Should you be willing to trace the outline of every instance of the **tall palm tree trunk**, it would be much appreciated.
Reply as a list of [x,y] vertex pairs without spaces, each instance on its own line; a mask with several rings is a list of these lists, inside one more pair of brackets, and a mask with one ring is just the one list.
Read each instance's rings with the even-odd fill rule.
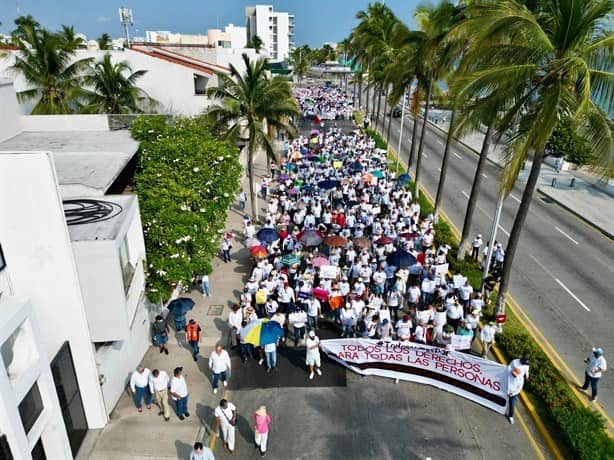
[[250,145],[248,148],[248,172],[247,170],[249,180],[250,206],[251,204],[252,217],[254,221],[258,218],[257,205],[257,197],[254,191],[254,180],[253,157],[254,155],[253,146]]
[[386,125],[386,115],[388,104],[388,91],[386,90],[384,97],[384,105],[382,114],[382,118],[381,127],[382,137],[384,136]]
[[490,122],[487,128],[479,158],[465,215],[461,240],[458,250],[457,257],[458,260],[464,260],[467,247],[471,240],[471,229],[474,212],[476,208],[481,186],[483,170],[485,166],[490,145],[494,122],[494,118]]
[[365,87],[366,85],[366,107],[365,116],[368,118],[370,118],[369,109],[370,103],[369,105],[370,99],[370,86],[368,81],[367,81]]
[[456,112],[456,109],[453,109],[451,115],[450,123],[447,135],[445,148],[443,154],[441,170],[436,196],[435,204],[434,209],[434,219],[436,223],[437,218],[443,197],[443,193],[447,174],[448,164],[448,160],[452,138],[452,135],[454,127],[454,120]]
[[376,87],[377,95],[377,100],[376,119],[375,123],[377,127],[378,126],[380,121],[381,105],[382,91],[381,85],[380,87]]
[[499,314],[505,312],[505,305],[509,288],[509,283],[512,265],[521,234],[529,209],[544,158],[543,151],[535,154],[527,183],[525,187],[520,205],[517,212],[508,242],[505,255],[503,268],[497,300],[495,306],[495,314]]
[[362,105],[363,91],[362,78],[359,82],[358,87],[358,101],[357,105],[359,109],[361,109],[363,104]]
[[420,175],[421,169],[422,155],[424,143],[424,139],[428,117],[430,97],[432,88],[432,81],[429,81],[425,102],[425,108],[423,121],[420,138],[419,148],[417,153],[416,166],[415,181],[414,194],[417,199],[419,196]]
[[[392,110],[389,111],[391,112],[389,115],[388,122],[388,126],[386,139],[389,144],[390,142],[391,131],[392,115]],[[397,152],[397,156],[398,154],[400,152]],[[390,106],[389,109],[391,108]]]

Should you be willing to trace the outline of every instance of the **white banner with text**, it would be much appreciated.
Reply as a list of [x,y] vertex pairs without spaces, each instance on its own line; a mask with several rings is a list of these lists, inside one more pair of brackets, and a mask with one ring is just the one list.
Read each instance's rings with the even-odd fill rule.
[[467,354],[412,342],[385,342],[368,339],[334,339],[321,341],[321,348],[329,357],[362,375],[373,375],[426,384],[451,392],[505,415],[507,407],[507,369],[504,365]]

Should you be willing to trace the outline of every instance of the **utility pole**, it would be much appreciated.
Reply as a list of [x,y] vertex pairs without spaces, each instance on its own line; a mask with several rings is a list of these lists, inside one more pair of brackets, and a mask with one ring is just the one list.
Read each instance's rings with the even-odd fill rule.
[[[504,193],[500,191],[498,198],[496,210],[493,219],[491,229],[488,249],[482,275],[482,281],[488,276],[489,268],[492,257],[494,246],[495,241],[503,204],[505,197]],[[482,296],[484,293],[484,283],[482,283]],[[496,313],[505,313],[503,311]]]
[[[402,142],[403,131],[405,115],[406,98],[407,92],[407,88],[404,88],[403,96],[402,101],[402,108],[400,128],[398,144],[397,152],[396,165],[396,171],[398,174],[399,168],[399,161],[400,153]],[[392,112],[390,116],[392,117]],[[394,107],[393,110],[394,112]]]

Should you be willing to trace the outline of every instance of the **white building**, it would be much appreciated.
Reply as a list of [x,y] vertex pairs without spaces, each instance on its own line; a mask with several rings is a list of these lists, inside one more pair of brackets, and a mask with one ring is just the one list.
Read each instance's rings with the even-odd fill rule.
[[[134,44],[130,49],[105,51],[79,50],[75,53],[74,60],[91,57],[96,61],[101,60],[106,52],[110,54],[113,62],[127,61],[133,71],[146,70],[147,72],[136,84],[159,103],[158,112],[174,115],[192,116],[202,113],[212,102],[206,95],[206,89],[217,84],[216,72],[228,73],[230,63],[243,72],[244,67],[241,55],[246,52],[252,59],[259,58],[254,49],[199,46],[193,45],[170,45]],[[0,78],[12,78],[17,92],[28,89],[27,82],[19,75],[11,74],[8,69],[12,64],[17,50],[6,50],[7,58],[0,58]],[[32,103],[22,104],[22,114],[30,114]]]
[[0,452],[10,452],[14,459],[73,459],[90,430],[104,427],[112,410],[125,388],[129,374],[140,361],[150,343],[150,319],[155,310],[145,303],[144,263],[145,251],[137,198],[132,195],[106,195],[135,154],[138,144],[124,131],[110,132],[106,116],[92,115],[48,116],[20,116],[12,82],[0,80],[0,312]]
[[223,30],[219,29],[209,29],[206,34],[202,35],[196,34],[189,34],[173,33],[169,31],[146,31],[145,42],[151,44],[197,45],[206,46],[214,48],[221,48],[244,49],[247,43],[247,29],[244,27],[240,27],[229,24]]
[[249,41],[258,35],[263,43],[263,49],[270,61],[275,62],[283,61],[287,59],[290,53],[294,48],[294,16],[286,12],[274,12],[272,5],[258,5],[251,7],[246,7],[245,14],[246,12],[247,37]]

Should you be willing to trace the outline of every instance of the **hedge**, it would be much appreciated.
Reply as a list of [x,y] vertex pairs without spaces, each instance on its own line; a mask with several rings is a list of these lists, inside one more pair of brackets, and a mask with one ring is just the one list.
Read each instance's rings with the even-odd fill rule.
[[[605,420],[594,410],[584,407],[570,388],[565,378],[555,367],[540,347],[517,320],[509,307],[504,332],[498,336],[498,347],[508,360],[521,356],[529,358],[531,365],[530,377],[526,383],[524,389],[527,395],[535,405],[546,426],[554,431],[553,435],[564,443],[560,448],[570,456],[582,460],[614,460],[614,441],[605,430]],[[440,218],[434,226],[437,244],[447,244],[451,246],[449,261],[452,273],[461,273],[468,278],[475,289],[480,289],[482,275],[479,264],[468,257],[463,261],[457,261],[455,255],[458,249],[459,241],[452,233],[450,226],[444,219]],[[432,203],[421,193],[418,198],[421,209],[427,214],[433,211]],[[379,148],[386,149],[387,145],[380,135],[369,129],[365,132],[374,139]],[[489,306],[485,311],[484,321],[492,319],[492,312]],[[400,164],[398,174],[406,173],[406,169]],[[489,305],[494,305],[495,291]],[[397,160],[392,154],[389,159]],[[408,184],[413,189],[413,182]]]

